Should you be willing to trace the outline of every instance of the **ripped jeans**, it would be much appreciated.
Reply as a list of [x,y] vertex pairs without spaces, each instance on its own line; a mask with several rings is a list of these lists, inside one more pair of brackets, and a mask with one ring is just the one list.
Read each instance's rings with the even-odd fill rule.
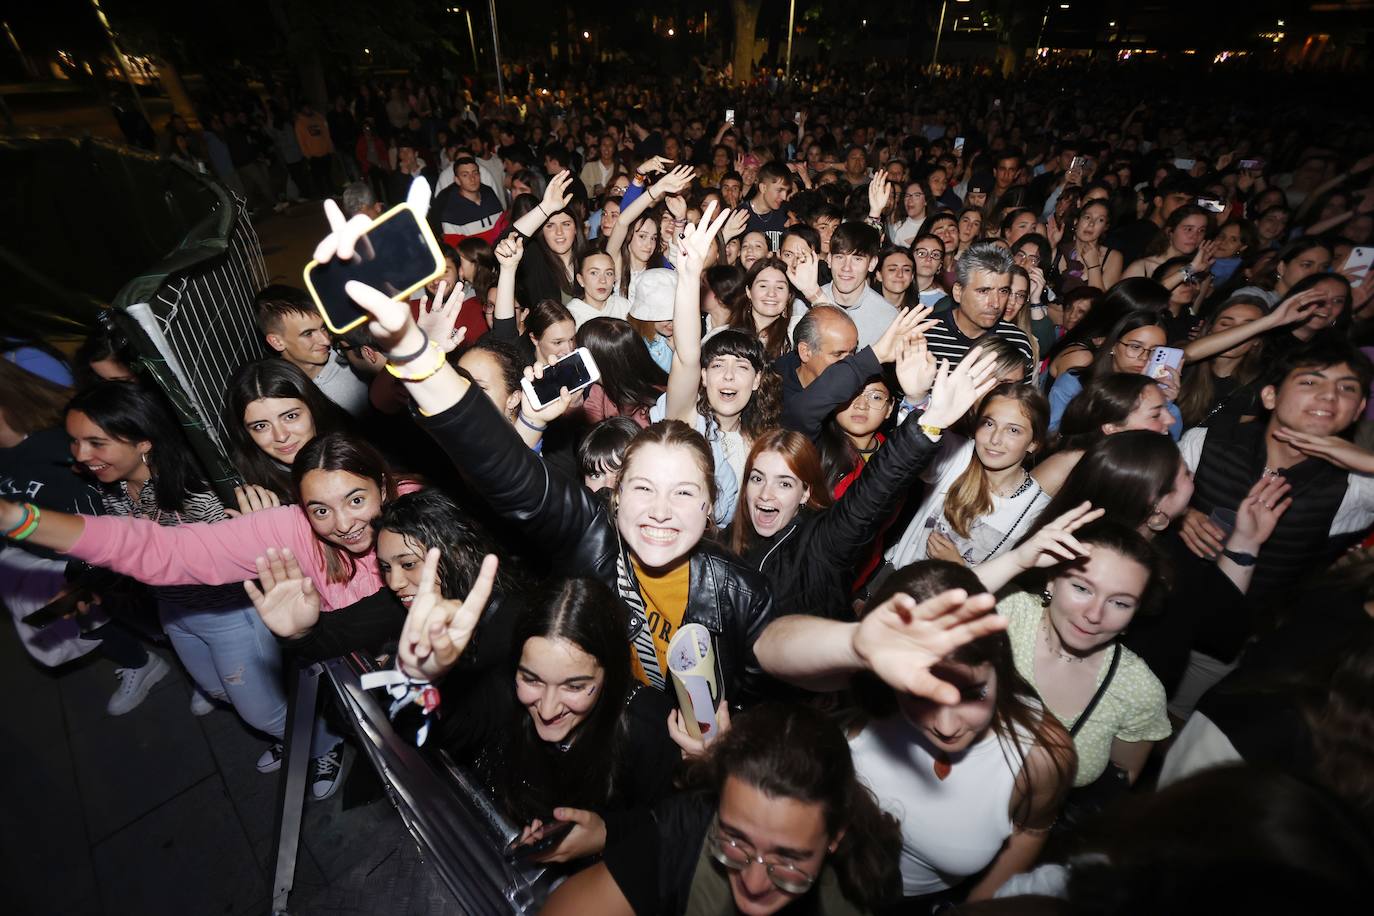
[[[203,609],[182,605],[159,595],[158,603],[162,626],[179,658],[199,688],[209,696],[228,701],[248,725],[280,741],[284,733],[288,708],[280,651],[275,638],[263,623],[251,603],[240,607]],[[341,739],[328,730],[322,718],[317,716],[312,737],[311,757],[328,753]]]

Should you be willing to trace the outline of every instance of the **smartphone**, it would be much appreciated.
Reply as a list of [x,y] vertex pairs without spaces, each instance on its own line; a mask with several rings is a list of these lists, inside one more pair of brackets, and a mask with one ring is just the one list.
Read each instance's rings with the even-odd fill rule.
[[1175,168],[1184,171],[1189,171],[1196,165],[1196,160],[1192,159],[1177,158],[1172,161]]
[[1255,171],[1262,171],[1264,167],[1264,160],[1260,159],[1244,159],[1239,162],[1238,168],[1242,170]]
[[1357,287],[1364,283],[1374,262],[1374,247],[1353,247],[1339,272],[1345,273],[1355,273],[1350,284]]
[[1226,208],[1225,203],[1219,199],[1213,198],[1198,198],[1196,201],[1197,206],[1211,213],[1222,213]]
[[1084,167],[1086,160],[1084,156],[1076,156],[1071,160],[1070,171],[1077,170],[1081,171]]
[[733,123],[735,119],[735,109],[726,109],[725,114],[725,122]]
[[36,629],[42,629],[77,612],[79,603],[92,600],[95,594],[88,588],[73,588],[72,590],[22,618],[23,623]]
[[505,847],[504,855],[507,860],[517,860],[531,858],[552,850],[565,838],[575,825],[573,821],[559,822],[550,815],[548,819],[540,819],[544,824],[537,838],[522,844],[518,835]]
[[571,394],[581,391],[599,379],[599,370],[588,348],[580,347],[544,370],[541,378],[522,380],[522,387],[528,401],[536,411],[559,399],[561,389],[566,387]]
[[953,149],[956,155],[961,155],[964,148],[965,141],[965,137],[955,137]]
[[404,301],[413,293],[444,274],[445,263],[430,227],[404,202],[378,217],[356,243],[354,256],[347,260],[333,259],[323,264],[312,260],[304,269],[305,285],[331,333],[344,334],[369,320],[370,316],[346,294],[345,285],[354,279],[380,290],[393,299]]
[[1160,346],[1153,349],[1144,374],[1155,379],[1161,378],[1166,368],[1173,368],[1177,372],[1181,370],[1183,363],[1184,351],[1179,348]]
[[802,111],[797,109],[794,120],[799,124],[802,120]]
[[1000,109],[1002,105],[1002,100],[999,98],[993,100],[993,109]]

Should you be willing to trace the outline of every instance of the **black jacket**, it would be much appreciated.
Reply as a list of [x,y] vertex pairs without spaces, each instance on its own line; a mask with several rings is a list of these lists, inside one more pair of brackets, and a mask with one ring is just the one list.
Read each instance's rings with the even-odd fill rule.
[[939,446],[922,432],[917,422],[911,420],[898,426],[853,483],[831,508],[819,511],[803,508],[786,529],[751,546],[745,560],[760,570],[772,586],[777,605],[783,613],[801,613],[837,619],[853,619],[850,603],[855,564],[863,557],[902,495],[933,458]]
[[[578,482],[552,470],[520,440],[514,430],[476,386],[472,386],[455,406],[435,416],[418,418],[474,489],[484,497],[495,512],[518,527],[527,536],[531,553],[547,555],[553,575],[594,577],[617,592],[617,560],[625,550],[607,505]],[[759,699],[767,681],[753,653],[754,641],[774,616],[772,594],[764,577],[704,540],[691,553],[688,603],[682,622],[701,624],[713,633],[724,682],[722,691],[733,705],[747,705]]]
[[809,386],[803,387],[797,374],[801,359],[795,350],[783,355],[774,364],[774,370],[778,372],[783,382],[783,408],[780,422],[783,427],[803,434],[814,441],[819,435],[826,419],[839,408],[849,404],[873,376],[881,374],[882,368],[871,347],[865,347],[826,368]]

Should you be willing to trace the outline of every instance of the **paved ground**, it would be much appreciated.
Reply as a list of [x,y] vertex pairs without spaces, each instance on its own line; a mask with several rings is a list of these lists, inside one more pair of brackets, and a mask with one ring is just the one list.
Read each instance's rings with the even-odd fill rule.
[[[108,718],[103,708],[116,683],[112,665],[101,659],[84,660],[56,675],[31,662],[9,625],[0,625],[0,694],[8,699],[0,716],[0,786],[0,899],[11,916],[125,916],[255,916],[269,912],[277,776],[257,774],[254,763],[267,741],[248,732],[232,712],[220,709],[198,720],[189,713],[189,683],[179,670],[168,676],[139,708],[123,718]],[[353,781],[328,801],[307,804],[292,915],[451,914],[458,910],[423,862],[394,809],[382,798],[348,808],[345,796],[368,790],[367,779]],[[348,749],[349,768],[359,759]]]

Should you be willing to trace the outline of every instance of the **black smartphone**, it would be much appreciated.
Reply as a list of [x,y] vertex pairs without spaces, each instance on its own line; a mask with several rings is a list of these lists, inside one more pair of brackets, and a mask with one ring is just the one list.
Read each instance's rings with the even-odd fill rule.
[[566,387],[570,394],[574,394],[600,379],[598,367],[588,348],[580,347],[544,370],[541,378],[522,380],[522,389],[535,410],[541,409],[559,398],[561,389]]
[[68,592],[22,618],[23,623],[36,629],[42,629],[77,612],[79,603],[92,600],[95,594],[88,588],[75,587]]
[[305,268],[304,281],[329,330],[336,334],[344,334],[369,320],[370,316],[345,293],[345,285],[350,281],[357,280],[381,291],[393,299],[402,300],[444,274],[444,261],[432,232],[407,204],[400,204],[378,218],[357,241],[353,257],[347,260],[333,259],[323,264],[312,260]]
[[522,844],[518,836],[507,845],[503,854],[507,860],[518,860],[536,857],[552,850],[565,838],[575,825],[572,821],[560,822],[549,818],[551,822],[546,822],[537,837],[531,841]]

